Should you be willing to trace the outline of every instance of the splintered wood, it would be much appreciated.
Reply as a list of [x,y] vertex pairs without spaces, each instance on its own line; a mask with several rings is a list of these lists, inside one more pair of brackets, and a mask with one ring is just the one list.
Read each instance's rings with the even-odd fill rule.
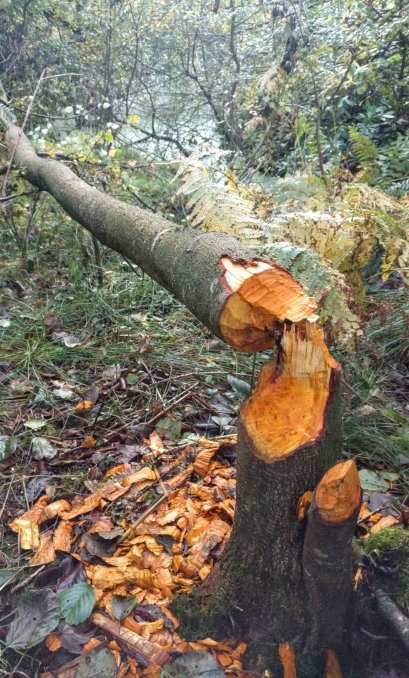
[[220,264],[222,272],[221,283],[225,290],[230,294],[221,312],[219,322],[224,341],[242,351],[253,351],[264,350],[275,346],[274,330],[277,324],[281,324],[287,321],[296,323],[306,320],[313,322],[317,320],[315,301],[307,296],[302,286],[284,269],[279,266],[257,259],[247,261],[235,261],[228,257],[221,257]]
[[284,327],[278,362],[272,360],[264,366],[255,392],[241,407],[241,419],[255,455],[267,462],[272,462],[291,454],[303,446],[317,441],[324,431],[326,411],[331,393],[331,375],[339,371],[339,366],[329,353],[324,341],[323,332],[313,324],[306,324]]

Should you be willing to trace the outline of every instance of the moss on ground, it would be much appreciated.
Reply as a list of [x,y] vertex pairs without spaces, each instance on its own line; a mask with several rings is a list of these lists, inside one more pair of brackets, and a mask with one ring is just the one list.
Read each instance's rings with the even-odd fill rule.
[[375,563],[374,571],[375,583],[392,596],[398,605],[407,612],[409,611],[409,532],[401,526],[386,528],[369,536],[364,542],[363,546],[365,554],[371,557]]

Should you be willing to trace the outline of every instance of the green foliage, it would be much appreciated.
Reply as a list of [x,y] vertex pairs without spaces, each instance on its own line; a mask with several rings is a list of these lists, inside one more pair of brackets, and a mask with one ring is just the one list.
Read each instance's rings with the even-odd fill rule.
[[254,213],[254,203],[242,196],[235,188],[238,184],[233,176],[229,185],[219,178],[220,171],[209,168],[197,157],[193,157],[181,162],[179,171],[176,177],[180,179],[182,183],[176,194],[186,196],[186,207],[189,212],[189,219],[194,227],[199,227],[205,231],[219,231],[238,237],[244,242],[253,246],[260,243],[260,238],[262,231],[262,225]]
[[[371,276],[371,266],[386,279],[393,268],[398,267],[405,276],[409,265],[409,244],[407,238],[409,223],[409,209],[405,204],[363,183],[354,182],[338,187],[335,181],[331,185],[314,176],[296,176],[266,182],[264,192],[252,184],[248,186],[242,183],[225,167],[224,175],[219,165],[216,170],[197,157],[183,161],[177,177],[183,182],[177,193],[188,197],[186,204],[189,219],[194,226],[207,230],[226,232],[257,248],[257,251],[287,267],[317,301],[321,310],[321,321],[331,327],[332,337],[339,343],[352,346],[352,340],[360,331],[359,312],[363,310],[366,290],[366,276]],[[359,150],[362,162],[370,163],[372,145],[364,139]],[[356,144],[361,143],[361,136],[357,133],[354,137]]]
[[362,173],[361,180],[371,183],[375,180],[379,172],[378,164],[379,154],[376,146],[373,141],[361,133],[355,128],[355,127],[351,126],[349,128],[349,135],[351,142],[352,151],[357,156]]
[[[362,545],[365,553],[372,558],[379,567],[375,570],[376,584],[391,595],[400,607],[407,612],[409,611],[409,539],[406,531],[402,527],[396,526],[386,528],[368,536],[364,541]],[[396,572],[395,576],[382,570],[382,564],[395,568]]]

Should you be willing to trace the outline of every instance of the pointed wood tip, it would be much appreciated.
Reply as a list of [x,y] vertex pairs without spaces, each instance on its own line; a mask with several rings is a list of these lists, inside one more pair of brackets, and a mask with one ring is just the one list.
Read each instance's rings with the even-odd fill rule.
[[321,480],[316,489],[314,501],[314,506],[323,520],[330,523],[341,523],[347,521],[355,512],[359,508],[361,501],[361,489],[357,467],[354,460],[348,460],[339,462],[329,469]]

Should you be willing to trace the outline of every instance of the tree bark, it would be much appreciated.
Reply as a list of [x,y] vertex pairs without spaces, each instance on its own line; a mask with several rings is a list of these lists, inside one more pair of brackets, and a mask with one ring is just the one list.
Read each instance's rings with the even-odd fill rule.
[[348,652],[350,629],[349,621],[352,615],[352,596],[353,562],[352,541],[354,534],[362,496],[358,473],[354,460],[340,461],[326,473],[316,489],[308,514],[308,521],[302,559],[305,586],[311,603],[312,623],[306,645],[315,648],[318,643],[335,652],[346,670],[348,666]]
[[[181,227],[137,207],[120,202],[90,186],[57,161],[40,158],[20,128],[6,121],[6,137],[10,155],[32,184],[54,196],[67,213],[91,232],[99,241],[125,256],[172,293],[215,334],[228,344],[241,351],[255,351],[278,347],[277,358],[264,366],[257,388],[240,410],[238,440],[237,505],[232,535],[212,576],[194,599],[188,601],[189,612],[201,618],[203,632],[208,634],[214,621],[222,622],[224,632],[238,629],[254,641],[255,653],[270,661],[273,655],[278,660],[277,645],[291,643],[300,658],[311,621],[311,601],[306,594],[302,573],[302,555],[305,527],[296,516],[297,499],[307,490],[313,490],[326,470],[340,457],[341,449],[339,366],[329,353],[322,332],[316,325],[316,304],[286,270],[272,262],[262,260],[235,239],[220,233],[204,233]],[[324,652],[332,647],[329,639],[314,644],[313,654],[319,653],[322,667]],[[305,675],[313,678],[316,667]]]
[[[327,470],[341,456],[340,393],[340,369],[326,349],[321,331],[308,323],[284,327],[278,359],[265,365],[254,393],[241,407],[239,423],[237,469],[237,503],[232,533],[217,566],[205,584],[187,600],[176,603],[177,612],[185,621],[186,625],[197,629],[200,636],[207,627],[225,635],[235,631],[249,640],[257,662],[269,662],[274,674],[281,675],[277,649],[282,642],[289,642],[295,650],[299,675],[311,678],[323,676],[325,652],[338,645],[330,634],[324,638],[315,637],[308,647],[307,641],[317,614],[316,602],[310,595],[303,582],[302,561],[305,526],[297,517],[297,501],[306,490],[313,490]],[[348,586],[352,592],[352,577]]]

